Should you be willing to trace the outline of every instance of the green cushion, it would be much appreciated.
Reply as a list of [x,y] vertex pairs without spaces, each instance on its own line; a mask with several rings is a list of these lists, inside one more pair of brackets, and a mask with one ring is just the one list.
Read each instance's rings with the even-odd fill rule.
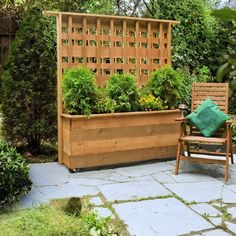
[[200,105],[199,105],[197,109],[186,117],[191,121],[191,123],[200,131],[203,136],[209,137],[213,135],[224,123],[226,120],[230,119],[230,117],[220,110],[220,108],[209,98],[208,98]]

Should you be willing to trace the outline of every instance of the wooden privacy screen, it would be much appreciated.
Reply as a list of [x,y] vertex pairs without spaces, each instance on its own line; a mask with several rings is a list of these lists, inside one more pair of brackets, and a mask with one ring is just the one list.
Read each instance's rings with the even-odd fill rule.
[[57,91],[58,113],[58,158],[60,163],[62,163],[62,105],[62,91],[61,82],[63,75],[63,71],[68,68],[86,66],[96,73],[96,81],[98,86],[104,86],[112,73],[132,73],[136,75],[138,86],[145,85],[151,72],[167,64],[171,64],[171,26],[180,23],[176,21],[150,19],[88,14],[57,12],[44,12],[45,15],[52,16],[56,16],[57,22]]
[[57,15],[59,18],[58,39],[60,54],[60,59],[62,70],[69,68],[85,65],[93,71],[96,75],[97,85],[101,86],[105,85],[110,75],[114,73],[131,73],[136,75],[137,83],[141,86],[145,84],[151,72],[167,64],[171,64],[171,26],[179,22],[174,21],[147,19],[127,17],[110,16],[100,15],[92,15],[72,13],[64,13],[46,12],[47,15]]

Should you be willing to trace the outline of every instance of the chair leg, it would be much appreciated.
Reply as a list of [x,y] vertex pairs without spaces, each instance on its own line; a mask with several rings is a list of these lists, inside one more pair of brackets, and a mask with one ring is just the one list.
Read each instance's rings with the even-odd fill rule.
[[225,172],[225,178],[224,179],[226,183],[228,181],[229,171],[229,160],[230,146],[230,142],[228,139],[226,149],[226,157]]
[[231,164],[234,164],[233,149],[233,144],[232,139],[231,137],[230,144],[230,154],[231,160]]
[[179,165],[181,152],[182,146],[182,142],[180,141],[178,141],[177,151],[176,160],[175,175],[178,175]]
[[189,144],[188,143],[186,144],[187,154],[190,158],[191,157],[190,148],[189,149]]

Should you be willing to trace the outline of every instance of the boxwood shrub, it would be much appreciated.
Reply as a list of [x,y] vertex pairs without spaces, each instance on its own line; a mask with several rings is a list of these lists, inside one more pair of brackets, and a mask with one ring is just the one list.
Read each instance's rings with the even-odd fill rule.
[[10,204],[18,200],[20,196],[25,195],[31,188],[32,183],[29,176],[29,167],[25,161],[19,153],[13,148],[8,146],[4,141],[0,140],[0,197],[0,207]]

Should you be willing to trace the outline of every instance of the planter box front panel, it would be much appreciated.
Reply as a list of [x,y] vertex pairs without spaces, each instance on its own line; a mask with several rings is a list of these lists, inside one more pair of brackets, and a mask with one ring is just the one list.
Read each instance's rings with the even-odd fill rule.
[[89,118],[82,116],[75,116],[63,115],[63,163],[70,168],[84,168],[89,167],[124,163],[171,157],[175,157],[176,153],[177,141],[180,130],[180,125],[173,120],[182,115],[178,109],[173,111],[142,112],[93,115]]

